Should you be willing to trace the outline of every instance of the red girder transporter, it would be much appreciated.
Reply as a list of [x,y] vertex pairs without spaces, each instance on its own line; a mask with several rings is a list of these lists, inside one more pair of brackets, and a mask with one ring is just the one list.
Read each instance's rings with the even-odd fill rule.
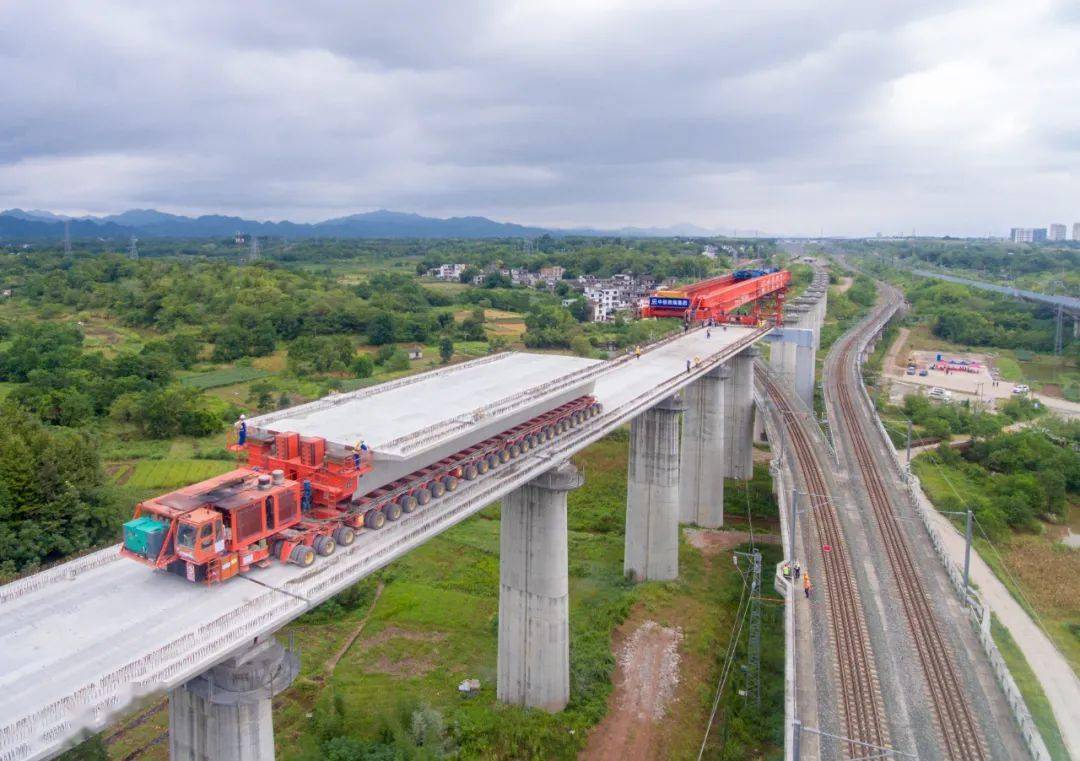
[[[736,324],[754,326],[766,320],[781,325],[784,298],[791,281],[791,273],[785,269],[745,279],[736,280],[734,274],[724,275],[679,288],[660,290],[651,295],[641,311],[642,317],[674,317],[690,322],[706,322]],[[749,309],[736,312],[748,304]]]

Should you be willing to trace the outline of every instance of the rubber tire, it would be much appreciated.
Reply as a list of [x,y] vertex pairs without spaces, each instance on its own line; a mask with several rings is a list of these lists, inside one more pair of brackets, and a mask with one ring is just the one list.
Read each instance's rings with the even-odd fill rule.
[[355,531],[351,528],[347,526],[340,526],[333,531],[332,535],[337,545],[345,547],[350,546],[355,540]]
[[419,506],[423,506],[427,504],[431,501],[433,495],[432,495],[431,491],[426,488],[421,488],[415,493],[415,497]]
[[463,476],[465,480],[470,481],[475,480],[478,474],[477,469],[475,465],[470,463],[465,466],[463,470]]
[[313,543],[313,547],[318,555],[325,557],[333,554],[336,548],[336,543],[332,537],[324,535],[317,536]]
[[443,480],[443,485],[448,492],[453,492],[457,489],[459,482],[457,478],[453,476],[446,476]]
[[404,514],[410,514],[416,511],[419,504],[418,499],[411,494],[401,497],[397,502]]
[[519,443],[515,443],[510,446],[509,451],[512,458],[515,458],[521,454],[521,447]]
[[303,567],[309,567],[314,563],[315,557],[315,552],[312,548],[305,545],[298,545],[290,552],[289,563]]
[[499,450],[497,454],[500,463],[504,463],[508,462],[512,458],[508,450],[504,448]]
[[489,470],[497,467],[500,463],[498,456],[495,454],[491,454],[487,456],[486,460]]
[[385,514],[381,510],[371,509],[365,513],[364,524],[368,529],[378,530],[385,524],[386,518]]
[[397,502],[391,502],[384,505],[381,509],[384,513],[388,521],[395,521],[399,519],[403,512],[402,506]]
[[478,474],[481,475],[485,474],[489,471],[490,467],[488,462],[486,458],[482,458],[475,462],[475,466]]
[[440,481],[433,481],[430,487],[432,497],[436,499],[442,497],[446,491],[445,485]]

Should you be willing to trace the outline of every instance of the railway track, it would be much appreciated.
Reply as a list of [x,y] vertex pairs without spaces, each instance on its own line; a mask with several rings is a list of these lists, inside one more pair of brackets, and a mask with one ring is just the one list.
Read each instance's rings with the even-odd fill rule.
[[[821,553],[822,571],[817,578],[824,578],[830,633],[835,649],[841,723],[848,738],[882,748],[889,746],[889,734],[860,597],[846,545],[817,452],[800,416],[794,412],[786,395],[761,367],[755,367],[758,379],[784,418],[784,423],[811,506],[807,512],[818,546],[828,546],[831,550]],[[848,758],[861,758],[867,755],[867,746],[846,742],[843,747]]]
[[[836,371],[828,375],[829,383],[834,386],[839,418],[867,490],[883,548],[886,553],[917,654],[924,673],[933,709],[933,715],[945,757],[962,761],[974,761],[987,758],[985,744],[965,694],[949,647],[939,628],[906,539],[897,519],[893,501],[894,495],[882,475],[889,466],[877,459],[871,444],[872,438],[878,435],[864,408],[860,410],[858,359],[857,352],[872,323],[842,338],[838,349]],[[889,292],[889,298],[897,298],[896,292]]]

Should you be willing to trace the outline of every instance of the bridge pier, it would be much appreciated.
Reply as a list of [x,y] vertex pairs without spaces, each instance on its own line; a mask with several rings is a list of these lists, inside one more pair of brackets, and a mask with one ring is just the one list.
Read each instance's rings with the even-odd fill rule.
[[681,474],[679,488],[680,507],[679,522],[710,528],[718,528],[723,525],[723,502],[725,465],[724,438],[724,400],[732,373],[728,367],[720,365],[684,390],[686,409],[683,418],[681,449]]
[[581,486],[583,479],[571,462],[564,462],[507,495],[502,502],[500,537],[500,587],[497,677],[497,697],[502,702],[555,712],[564,709],[569,699],[569,638],[567,493]]
[[264,761],[274,758],[272,698],[290,685],[299,671],[299,662],[296,656],[271,637],[257,642],[244,652],[234,656],[172,691],[169,698],[169,745],[171,761]]
[[754,422],[753,369],[755,359],[761,354],[756,347],[750,347],[735,355],[730,362],[732,376],[724,402],[724,451],[726,459],[725,476],[745,480],[753,476],[753,434]]
[[678,396],[666,399],[633,420],[631,425],[624,555],[624,573],[635,581],[676,579],[678,575],[678,532],[680,467],[679,444],[679,415],[686,407]]

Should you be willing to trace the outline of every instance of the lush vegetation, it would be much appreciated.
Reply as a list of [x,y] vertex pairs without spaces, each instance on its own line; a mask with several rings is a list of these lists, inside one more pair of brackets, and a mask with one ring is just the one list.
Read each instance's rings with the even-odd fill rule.
[[1080,295],[1080,245],[1073,242],[1028,244],[983,240],[923,239],[899,241],[849,242],[843,245],[849,251],[887,264],[892,267],[938,269],[979,280],[1002,283],[1044,292],[1064,292],[1075,296]]
[[93,441],[86,433],[68,428],[51,428],[12,402],[6,402],[0,410],[5,425],[0,428],[0,579],[19,570],[85,550],[114,537],[117,528],[113,496],[104,478],[98,453]]
[[1026,430],[1000,434],[972,442],[971,446],[961,451],[946,445],[917,459],[915,466],[919,475],[939,469],[948,482],[960,485],[954,493],[939,494],[934,503],[946,510],[972,509],[986,532],[993,538],[1005,537],[1007,528],[1037,530],[1039,518],[1061,521],[1066,515],[1067,504],[1080,498],[1080,423],[1075,422],[1068,424],[1050,422],[1054,429]]

